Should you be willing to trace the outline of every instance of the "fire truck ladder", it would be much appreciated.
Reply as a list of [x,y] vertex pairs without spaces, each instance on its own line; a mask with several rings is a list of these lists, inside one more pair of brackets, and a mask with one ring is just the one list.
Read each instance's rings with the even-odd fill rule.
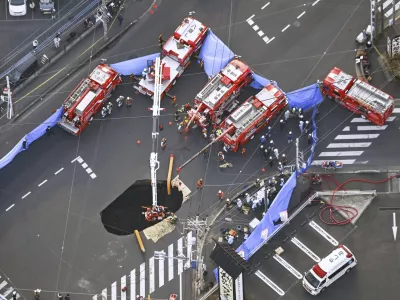
[[89,79],[87,79],[82,82],[82,83],[73,93],[66,103],[66,106],[69,108],[76,102],[84,90],[85,90],[89,87],[90,83]]
[[157,138],[159,134],[158,129],[158,123],[161,110],[165,110],[160,108],[161,93],[162,79],[162,67],[161,62],[158,56],[155,63],[155,83],[153,101],[153,105],[150,109],[153,113],[152,139],[152,151],[150,154],[151,183],[152,189],[152,205],[157,208],[157,178],[156,173],[159,168],[160,164],[158,160],[157,146]]

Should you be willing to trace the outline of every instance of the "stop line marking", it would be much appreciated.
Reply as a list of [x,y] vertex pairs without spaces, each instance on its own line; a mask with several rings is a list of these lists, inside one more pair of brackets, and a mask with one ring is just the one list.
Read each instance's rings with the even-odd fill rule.
[[298,247],[307,255],[317,263],[321,261],[321,259],[312,251],[295,237],[290,240]]
[[272,257],[285,268],[297,278],[299,279],[299,280],[303,278],[302,274],[298,271],[292,266],[284,259],[278,255],[276,254]]
[[308,224],[321,235],[327,240],[334,246],[338,246],[339,244],[337,240],[335,239],[329,234],[321,227],[316,223],[313,221],[312,221]]

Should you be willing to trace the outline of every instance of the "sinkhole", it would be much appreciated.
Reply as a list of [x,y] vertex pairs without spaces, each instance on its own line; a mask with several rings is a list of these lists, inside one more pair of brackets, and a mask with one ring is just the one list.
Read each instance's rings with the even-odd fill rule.
[[[119,236],[130,235],[136,230],[141,231],[159,222],[149,222],[145,220],[143,213],[146,209],[142,206],[149,207],[152,205],[152,189],[150,180],[137,180],[120,195],[100,213],[103,226],[108,232]],[[183,201],[183,194],[176,188],[171,188],[171,195],[168,195],[167,190],[167,181],[161,181],[157,181],[158,204],[167,207],[169,211],[174,213],[180,209]]]

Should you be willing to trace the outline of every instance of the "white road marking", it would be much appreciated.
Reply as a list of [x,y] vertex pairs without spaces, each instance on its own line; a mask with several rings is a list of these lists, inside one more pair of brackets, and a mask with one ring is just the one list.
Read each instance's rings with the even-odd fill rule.
[[335,140],[344,140],[365,139],[371,139],[378,138],[379,136],[379,134],[350,134],[348,135],[337,135],[339,136],[335,137]]
[[8,284],[7,281],[4,280],[0,285],[0,291],[2,289]]
[[22,199],[23,199],[30,195],[32,193],[30,192],[26,193],[23,197],[22,195]]
[[321,261],[321,259],[313,252],[301,242],[295,237],[290,240],[300,249],[312,259],[317,263]]
[[145,297],[145,283],[146,285],[145,278],[145,263],[142,263],[140,266],[140,294],[139,296]]
[[81,165],[83,163],[83,159],[80,157],[78,157],[77,160]]
[[314,6],[321,0],[316,0],[313,4],[312,2],[312,6]]
[[95,173],[91,173],[93,174],[90,174],[90,176],[93,180],[94,179],[97,177]]
[[342,131],[350,131],[350,126],[346,126]]
[[45,180],[38,185],[38,187],[40,187],[48,181],[47,179]]
[[368,119],[362,118],[353,118],[351,121],[351,123],[369,123],[370,121]]
[[92,300],[97,300],[98,296],[97,298],[97,295],[94,295],[92,298]]
[[88,166],[85,162],[84,164],[83,162],[82,167],[86,169]]
[[258,29],[260,28],[256,25],[255,24],[252,28],[256,31],[260,30]]
[[248,22],[247,23],[251,26],[254,24],[254,21],[250,19],[246,21]]
[[13,287],[11,287],[7,289],[6,292],[4,292],[3,296],[6,297],[14,290]]
[[92,173],[92,169],[91,168],[87,168],[86,171],[88,174]]
[[[178,240],[178,255],[182,255],[183,253],[183,239],[181,238],[179,239]],[[180,275],[183,271],[183,260],[179,259],[178,262],[178,275]]]
[[289,28],[290,26],[290,24],[287,25],[287,26],[282,29],[282,33],[283,32]]
[[[385,17],[388,18],[392,15],[393,11],[392,7],[391,9],[390,9],[385,13]],[[395,11],[398,11],[400,8],[400,2],[398,2],[395,6]]]
[[393,113],[400,113],[400,108],[394,108]]
[[264,42],[268,43],[269,39],[266,35],[263,39],[264,41]]
[[190,230],[187,235],[187,259],[186,264],[187,268],[191,268],[190,267],[192,252],[192,233]]
[[134,268],[130,273],[130,299],[136,299],[136,271]]
[[14,204],[11,205],[11,206],[6,209],[6,213],[8,211],[16,205]]
[[360,131],[369,131],[384,130],[386,129],[388,125],[385,125],[381,126],[357,126],[357,130]]
[[265,283],[269,286],[277,293],[281,296],[284,296],[285,292],[281,289],[264,274],[259,270],[258,269],[255,273],[256,276],[258,277]]
[[385,121],[387,122],[391,122],[395,120],[396,119],[395,115],[394,117],[390,117]]
[[173,265],[174,261],[173,256],[174,256],[173,249],[173,244],[170,244],[168,247],[168,281],[171,281],[174,277],[174,269]]
[[270,2],[266,3],[261,9],[262,10],[266,8],[266,7],[270,5]]
[[117,300],[117,284],[118,283],[114,282],[111,287],[111,300]]
[[64,170],[64,168],[59,169],[56,173],[55,171],[54,175],[60,174],[59,173]]
[[155,288],[155,261],[154,257],[151,257],[149,260],[149,292],[150,294],[154,292]]
[[159,272],[158,270],[159,276],[159,287],[162,287],[164,284],[164,266],[165,260],[161,259],[159,261]]
[[102,300],[107,300],[107,288],[103,290],[101,296],[102,296]]
[[81,157],[79,156],[77,157],[70,162],[73,163],[79,159]]
[[300,19],[306,12],[307,11],[303,11],[297,18],[298,19]]
[[252,19],[255,15],[254,13],[253,15],[246,20],[247,21]]
[[261,38],[264,34],[264,32],[260,30],[258,33],[258,34]]
[[367,143],[332,143],[327,146],[327,148],[361,148],[368,147],[373,143],[369,142],[365,142]]
[[126,276],[125,274],[122,278],[121,276],[121,300],[126,300],[127,296],[126,298],[126,292],[122,292],[122,288],[127,287],[126,284]]
[[323,152],[318,156],[323,157],[335,157],[352,156],[359,156],[365,151],[343,151],[339,152]]
[[299,279],[299,280],[303,278],[302,274],[299,272],[285,260],[281,257],[279,255],[275,254],[274,257],[275,260],[279,263],[291,273],[297,278]]
[[338,246],[339,244],[337,240],[335,239],[329,234],[321,227],[316,223],[313,221],[312,221],[308,224],[321,235],[327,240],[334,246]]
[[[340,163],[341,161],[343,165],[347,165],[352,164],[357,160],[353,159],[355,160],[340,160]],[[313,165],[321,166],[324,161],[322,160],[315,160],[312,162],[312,166]]]
[[275,38],[276,37],[272,37],[269,41],[268,39],[267,45],[268,44],[274,40]]

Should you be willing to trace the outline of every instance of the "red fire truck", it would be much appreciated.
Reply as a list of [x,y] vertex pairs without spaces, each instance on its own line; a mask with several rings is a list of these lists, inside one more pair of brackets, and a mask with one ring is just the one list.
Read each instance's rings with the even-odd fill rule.
[[222,71],[209,80],[209,81],[199,94],[198,93],[194,101],[197,108],[191,109],[188,113],[190,120],[187,126],[194,122],[195,125],[199,125],[201,127],[206,127],[210,122],[217,126],[222,122],[224,112],[225,113],[230,113],[238,104],[237,97],[248,84],[252,82],[252,78],[251,69],[243,62],[237,59],[233,59]]
[[337,68],[333,68],[328,75],[323,81],[322,86],[322,93],[330,99],[333,99],[346,108],[355,113],[361,115],[375,124],[380,126],[384,124],[393,111],[394,101],[393,97],[385,93],[364,81],[357,79]]
[[106,64],[99,64],[94,70],[86,79],[82,80],[78,86],[73,91],[63,103],[64,113],[58,125],[67,131],[75,135],[79,135],[82,130],[92,121],[95,116],[103,107],[110,97],[112,92],[116,87],[122,81],[119,73]]
[[[197,20],[191,17],[187,17],[168,40],[164,43],[162,50],[162,78],[161,97],[165,95],[188,66],[190,62],[191,57],[198,52],[206,37],[208,32],[208,27],[207,27]],[[152,97],[154,92],[154,64],[144,71],[142,78],[138,83],[134,85],[134,88],[144,95],[148,95]]]
[[227,118],[221,123],[220,129],[225,132],[227,132],[222,138],[225,144],[229,145],[231,150],[236,152],[241,144],[242,146],[264,127],[270,124],[271,120],[278,115],[284,110],[288,102],[286,96],[276,86],[269,84],[256,95],[249,98],[240,106]]

